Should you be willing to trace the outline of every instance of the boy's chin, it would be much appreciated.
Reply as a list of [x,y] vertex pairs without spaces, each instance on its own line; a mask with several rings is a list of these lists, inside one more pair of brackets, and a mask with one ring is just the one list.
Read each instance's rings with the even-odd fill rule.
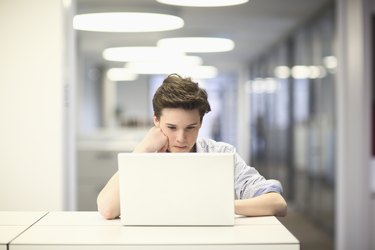
[[171,148],[168,150],[168,151],[172,153],[187,153],[191,151],[191,149],[187,147],[186,148],[182,148],[175,147]]

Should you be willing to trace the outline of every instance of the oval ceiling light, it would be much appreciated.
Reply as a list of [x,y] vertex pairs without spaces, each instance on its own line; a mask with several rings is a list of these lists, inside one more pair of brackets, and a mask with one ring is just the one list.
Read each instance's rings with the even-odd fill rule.
[[201,79],[214,78],[218,75],[218,71],[216,67],[212,66],[200,66],[196,67],[193,67],[195,68],[184,70],[186,71],[181,73],[184,74],[187,76],[194,78]]
[[140,47],[134,46],[135,47],[129,46],[131,47],[120,47],[108,48],[103,51],[103,58],[109,61],[127,62],[132,61],[146,61],[155,58],[163,58],[183,56],[186,54],[181,51],[179,51],[157,47],[139,46]]
[[218,74],[218,70],[212,66],[194,66],[183,64],[184,63],[178,64],[169,64],[171,65],[140,62],[129,62],[124,66],[129,70],[138,74],[166,75],[173,73],[176,73],[182,75],[187,75],[196,78],[214,78]]
[[194,68],[201,66],[202,65],[196,65],[185,62],[179,62],[173,61],[169,63],[160,63],[156,61],[154,62],[129,62],[124,65],[124,67],[128,69],[132,72],[134,72],[138,74],[161,74],[159,73],[165,74],[171,72]]
[[206,37],[179,37],[175,38],[169,38],[161,39],[157,42],[157,46],[162,48],[166,48],[180,50],[187,52],[198,53],[221,52],[233,50],[234,46],[235,46],[233,41],[229,39],[222,38]]
[[169,64],[167,65],[174,64],[182,64],[186,65],[195,66],[202,65],[203,61],[201,57],[195,56],[178,55],[176,56],[172,54],[173,55],[165,55],[161,57],[152,57],[144,58],[144,60],[132,60],[129,62],[136,63],[142,63],[163,64]]
[[178,29],[183,27],[184,21],[179,17],[171,15],[152,13],[130,12],[111,12],[107,13],[98,13],[82,14],[74,16],[73,23],[74,29],[79,30],[91,31],[106,32],[144,32],[161,31]]
[[128,69],[124,68],[112,68],[108,70],[106,76],[107,74],[108,79],[109,79],[112,81],[133,81],[137,79],[138,77],[138,75]]
[[165,4],[182,6],[197,7],[216,7],[227,6],[243,4],[249,1],[247,0],[156,0],[159,2]]

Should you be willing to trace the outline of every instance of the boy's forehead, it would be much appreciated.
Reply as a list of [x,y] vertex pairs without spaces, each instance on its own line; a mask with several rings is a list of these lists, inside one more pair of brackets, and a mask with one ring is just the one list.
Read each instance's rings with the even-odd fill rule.
[[172,119],[172,120],[176,119],[177,120],[181,118],[186,119],[193,120],[200,119],[199,111],[198,109],[188,110],[180,108],[165,108],[161,110],[161,114],[160,118],[169,119],[167,120]]
[[194,109],[187,109],[181,108],[177,107],[179,108],[175,108],[171,107],[173,108],[163,108],[161,111],[161,115],[171,113],[198,113],[199,115],[199,110],[198,108]]

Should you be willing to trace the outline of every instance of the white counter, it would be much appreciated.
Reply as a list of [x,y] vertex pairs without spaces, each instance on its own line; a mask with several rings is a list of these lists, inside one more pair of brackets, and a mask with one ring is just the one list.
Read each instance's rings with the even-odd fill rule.
[[20,235],[40,219],[47,213],[45,212],[27,212],[5,211],[0,211],[0,250],[8,250],[8,245],[12,240],[16,238]]
[[178,227],[122,226],[120,220],[105,220],[96,212],[51,212],[11,242],[9,249],[67,249],[97,249],[100,245],[100,249],[198,249],[299,249],[299,241],[274,217],[259,217],[255,218],[243,217],[237,217],[234,227],[206,227],[182,226]]

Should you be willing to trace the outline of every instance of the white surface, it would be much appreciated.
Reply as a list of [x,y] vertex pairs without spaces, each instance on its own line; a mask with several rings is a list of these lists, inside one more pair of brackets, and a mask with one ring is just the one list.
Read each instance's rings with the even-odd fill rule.
[[291,247],[289,249],[298,249],[299,244],[297,239],[274,217],[258,217],[254,218],[246,217],[236,217],[236,225],[232,227],[215,227],[211,226],[207,227],[202,226],[196,227],[191,226],[185,227],[178,226],[174,227],[159,227],[121,226],[118,220],[103,220],[97,212],[51,212],[40,221],[12,242],[11,249],[20,249],[23,247],[29,248],[33,246],[58,247],[65,246],[69,247],[76,246],[87,247],[108,246],[112,247],[127,246],[131,247],[138,246],[150,247],[155,246],[157,247],[171,245],[175,247],[200,246],[240,246],[247,245],[258,246],[262,245],[276,248],[277,246]]
[[[50,212],[34,225],[39,226],[57,226],[61,225],[80,226],[107,226],[122,225],[120,219],[111,220],[107,220],[102,217],[98,212],[86,211],[73,212],[63,211],[54,211]],[[280,221],[276,217],[272,216],[256,217],[245,217],[235,215],[235,225],[280,225]]]
[[230,153],[194,153],[165,154],[151,153],[121,153],[119,157],[120,191],[121,211],[123,223],[127,225],[234,225],[234,155]]
[[67,226],[65,225],[74,226],[122,226],[120,219],[112,220],[107,220],[102,217],[98,212],[83,212],[85,211],[78,212],[58,211],[50,212],[41,220],[34,225],[39,226]]
[[11,240],[15,239],[18,236],[29,227],[45,215],[48,212],[32,212],[10,211],[0,211],[0,250],[4,249],[7,250],[7,244],[9,244]]
[[236,216],[236,224],[232,227],[216,227],[212,226],[206,227],[202,226],[196,227],[189,226],[185,227],[180,226],[176,227],[162,227],[122,226],[119,219],[115,220],[105,220],[96,212],[50,212],[44,217],[21,235],[10,244],[10,249],[57,249],[97,249],[99,244],[101,249],[151,249],[177,249],[190,249],[194,248],[201,249],[289,249],[299,249],[299,244],[297,239],[274,217],[246,217]]
[[278,225],[282,224],[280,222],[276,217],[272,216],[254,217],[249,217],[235,215],[235,225]]
[[27,226],[5,226],[0,225],[0,248],[1,250],[1,245],[7,245],[10,241],[14,239],[19,235],[25,230],[29,227]]
[[[126,246],[120,245],[122,246],[115,245],[107,246],[100,246],[100,249],[113,250],[124,250],[122,249],[131,250],[147,250],[151,249],[156,250],[173,250],[177,249],[182,250],[189,250],[193,249],[200,250],[252,250],[250,249],[259,250],[297,250],[300,248],[295,245],[291,245],[253,245],[252,246],[246,245],[181,245],[177,246],[173,245],[160,245],[151,247],[147,245],[143,245],[133,246],[134,245]],[[82,245],[77,246],[77,245],[64,246],[60,245],[36,245],[32,246],[28,245],[16,245],[11,248],[13,250],[51,250],[67,250],[65,249],[74,250],[81,250],[98,249],[94,246]]]
[[36,222],[45,215],[47,214],[47,212],[27,211],[28,212],[18,211],[0,211],[0,226],[20,226],[24,225],[26,226],[30,226]]
[[238,244],[259,244],[297,244],[297,240],[281,225],[258,225],[256,226],[215,227],[149,227],[127,226],[34,226],[27,231],[11,243],[14,244],[46,244],[51,245],[56,244],[61,245],[120,245],[194,245],[199,244],[203,245],[208,244],[212,245],[229,244],[235,245]]
[[0,200],[0,210],[63,210],[63,165],[63,106],[63,53],[65,56],[63,33],[62,0],[46,0],[27,1],[19,0],[0,0],[0,28],[1,32],[0,61],[0,112],[1,116],[0,131]]
[[29,227],[45,215],[48,212],[33,212],[11,211],[0,211],[0,250],[4,249],[7,250],[7,244],[9,244],[11,240],[15,239],[18,236]]

